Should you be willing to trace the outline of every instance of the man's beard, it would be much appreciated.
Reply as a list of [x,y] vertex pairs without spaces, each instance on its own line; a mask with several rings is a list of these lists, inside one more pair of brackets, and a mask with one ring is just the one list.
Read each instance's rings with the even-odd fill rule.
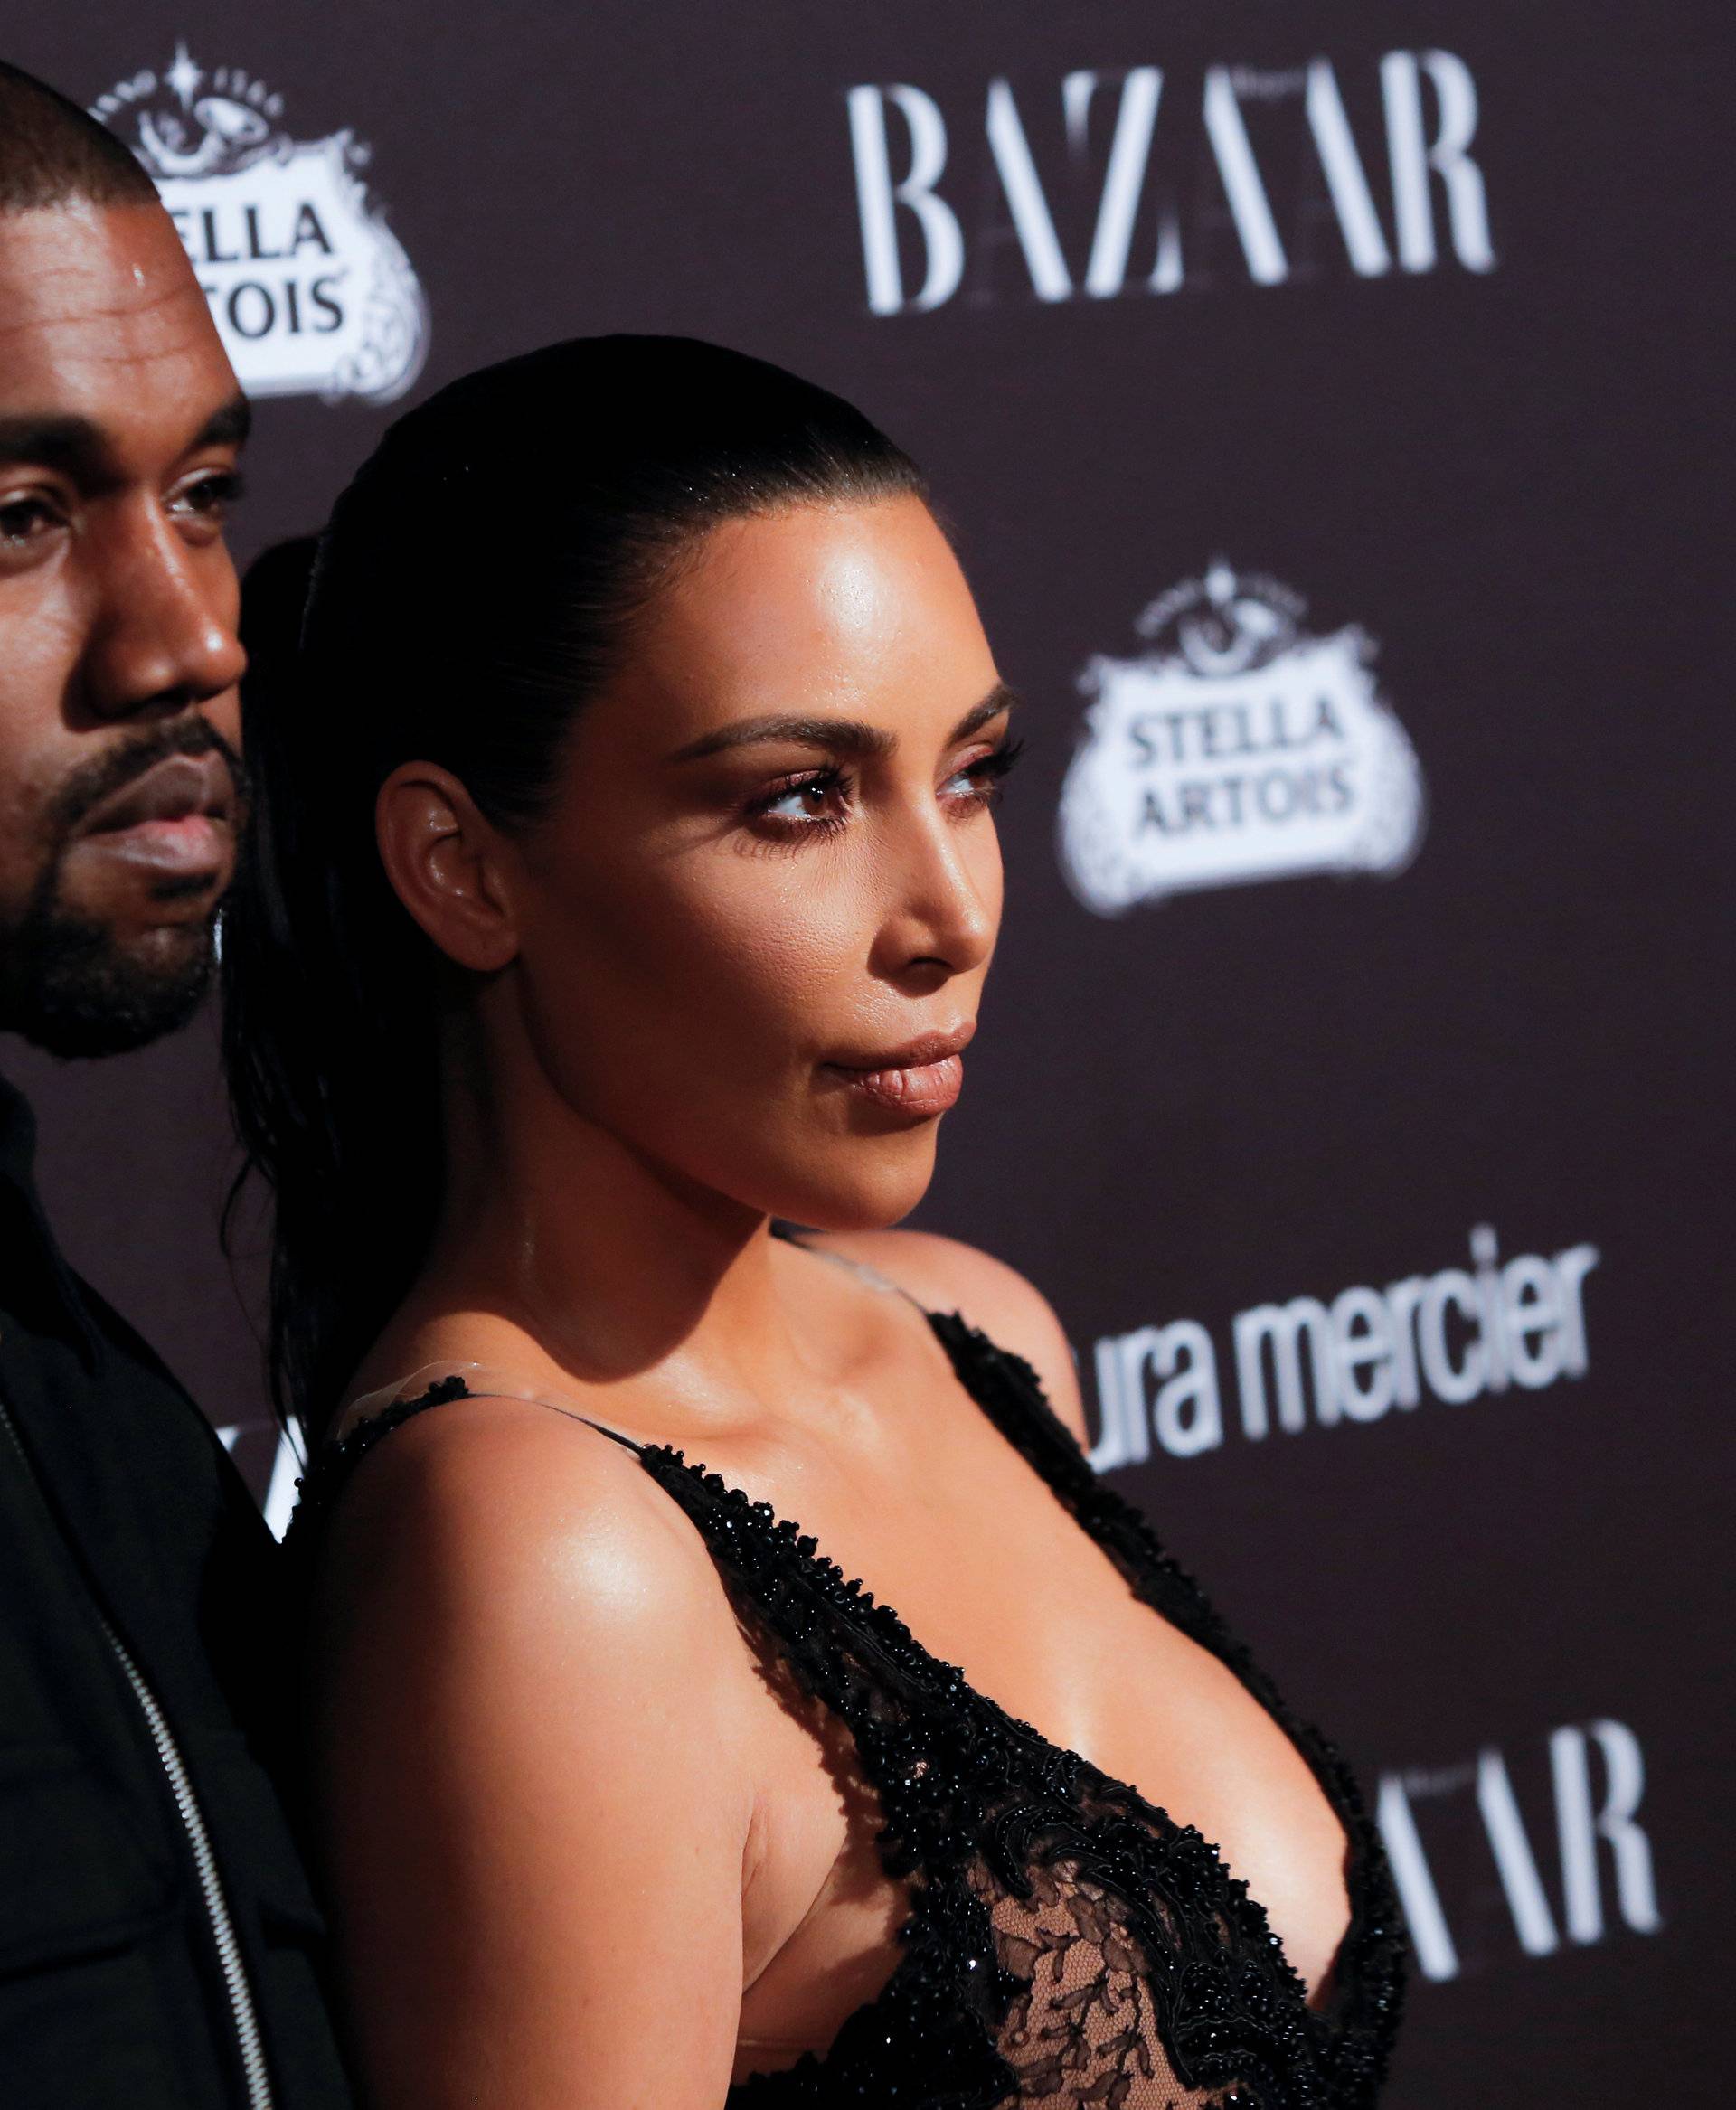
[[212,984],[217,955],[216,906],[203,921],[165,925],[125,940],[110,927],[71,910],[61,899],[61,864],[78,819],[114,789],[168,755],[223,752],[237,783],[238,806],[246,795],[240,758],[203,719],[195,717],[128,745],[123,756],[109,755],[68,783],[55,805],[55,844],[21,917],[9,927],[0,924],[0,1030],[14,1032],[51,1054],[64,1058],[93,1058],[132,1051],[189,1023]]
[[[187,1024],[211,985],[215,962],[214,916],[202,924],[170,927],[154,934],[148,947],[125,947],[110,928],[61,909],[53,885],[40,890],[22,921],[0,941],[0,1025],[52,1054],[64,1058],[99,1057],[131,1051]],[[46,878],[55,881],[59,871],[52,867]]]

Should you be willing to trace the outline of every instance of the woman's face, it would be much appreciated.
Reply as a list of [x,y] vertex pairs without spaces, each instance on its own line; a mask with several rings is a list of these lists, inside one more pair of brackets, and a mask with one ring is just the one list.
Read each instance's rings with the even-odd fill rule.
[[636,626],[628,667],[576,721],[550,814],[523,843],[515,983],[538,1061],[571,1107],[666,1171],[753,1208],[826,1229],[895,1222],[918,1201],[931,1174],[939,1119],[959,1087],[958,1050],[973,1029],[1001,914],[1002,871],[991,800],[1006,763],[1009,706],[964,575],[925,504],[903,496],[869,504],[805,506],[710,530]]

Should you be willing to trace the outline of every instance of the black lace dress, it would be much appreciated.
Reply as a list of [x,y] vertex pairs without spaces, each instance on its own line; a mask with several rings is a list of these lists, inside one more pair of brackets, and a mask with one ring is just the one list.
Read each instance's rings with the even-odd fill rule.
[[[962,1383],[1123,1573],[1135,1595],[1226,1663],[1288,1731],[1310,1764],[1348,1834],[1351,1917],[1324,2005],[1314,2009],[1260,1907],[1202,1835],[1001,1710],[920,1644],[892,1611],[844,1576],[796,1526],[670,1447],[627,1446],[703,1535],[742,1620],[787,1665],[799,1687],[845,1723],[884,1820],[878,1843],[888,1872],[910,1884],[901,1960],[881,1994],[849,2016],[829,2049],[732,2087],[728,2110],[829,2110],[842,2105],[953,2110],[1360,2110],[1375,2101],[1401,2002],[1404,1952],[1392,1883],[1375,1831],[1343,1759],[1293,1716],[1134,1509],[1099,1480],[1045,1400],[1034,1371],[954,1314],[927,1314]],[[317,1520],[360,1455],[410,1416],[468,1392],[460,1376],[379,1412],[314,1461],[290,1538],[307,1552]]]

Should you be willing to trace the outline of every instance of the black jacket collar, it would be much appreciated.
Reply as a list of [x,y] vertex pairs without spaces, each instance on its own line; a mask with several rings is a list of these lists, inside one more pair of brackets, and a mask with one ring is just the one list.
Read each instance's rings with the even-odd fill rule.
[[61,1253],[41,1205],[34,1180],[36,1126],[33,1111],[23,1095],[0,1076],[0,1311],[31,1332],[50,1333],[71,1347],[88,1370],[94,1371],[100,1354],[101,1341],[78,1280]]

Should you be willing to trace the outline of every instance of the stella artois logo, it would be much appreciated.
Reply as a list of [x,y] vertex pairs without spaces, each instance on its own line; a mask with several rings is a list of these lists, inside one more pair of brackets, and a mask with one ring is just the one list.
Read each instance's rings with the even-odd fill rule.
[[1093,658],[1079,682],[1089,697],[1085,736],[1064,780],[1058,823],[1061,862],[1075,894],[1087,908],[1107,917],[1176,892],[1310,873],[1396,872],[1415,854],[1425,805],[1420,771],[1406,733],[1375,691],[1373,641],[1358,626],[1316,636],[1303,628],[1306,602],[1273,579],[1237,573],[1222,561],[1153,602],[1136,625],[1147,648],[1135,659]]
[[154,178],[187,249],[239,378],[249,394],[316,393],[328,400],[353,396],[381,404],[403,394],[420,373],[428,344],[428,316],[422,292],[408,259],[360,178],[370,151],[346,129],[316,140],[297,140],[284,126],[282,99],[236,68],[202,69],[181,44],[166,70],[140,71],[98,99],[91,111],[129,144]]

